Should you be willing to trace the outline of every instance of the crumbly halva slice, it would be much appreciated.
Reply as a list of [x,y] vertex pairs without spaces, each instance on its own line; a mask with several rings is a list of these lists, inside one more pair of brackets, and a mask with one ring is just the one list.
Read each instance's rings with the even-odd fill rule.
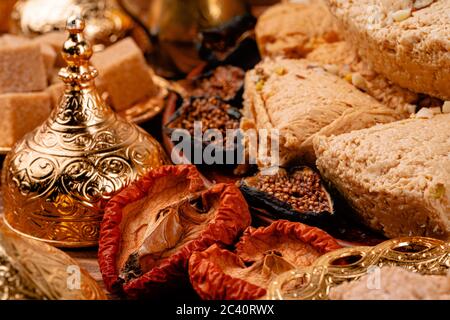
[[[249,129],[276,129],[279,133],[279,152],[281,165],[303,163],[315,163],[315,156],[311,140],[318,134],[325,135],[338,134],[369,127],[379,123],[385,123],[394,121],[407,117],[407,113],[388,108],[344,80],[305,60],[275,59],[277,60],[267,60],[257,65],[255,69],[247,73],[246,78],[244,98],[244,118],[241,122],[241,128],[245,131]],[[270,155],[268,150],[264,150],[260,153]]]
[[337,136],[317,136],[313,142],[317,158],[316,164],[324,179],[328,180],[345,198],[355,210],[365,224],[389,237],[410,236],[428,236],[448,239],[450,231],[450,114],[440,114],[428,119],[411,119],[378,126]]
[[450,25],[450,0],[360,0],[356,1],[340,0],[327,0],[332,12],[342,25],[345,36],[358,50],[359,55],[370,64],[372,68],[400,86],[416,92],[429,94],[444,100],[450,100],[450,39],[449,35]]
[[289,58],[302,58],[320,44],[334,42],[340,40],[340,33],[337,23],[322,0],[313,0],[300,3],[283,3],[275,5],[266,10],[259,18],[255,29],[258,45],[263,56],[275,57],[276,56],[283,56]]
[[422,105],[421,98],[418,94],[395,84],[389,80],[383,75],[374,71],[358,54],[356,49],[348,42],[342,40],[344,32],[337,24],[329,10],[321,1],[305,1],[301,3],[287,3],[274,6],[267,10],[260,18],[256,29],[256,33],[261,53],[266,56],[292,58],[305,58],[321,65],[328,71],[342,77],[362,91],[370,95],[382,103],[392,108],[401,108],[413,114],[418,105]]
[[393,83],[384,76],[376,72],[364,61],[358,56],[357,51],[346,40],[337,42],[324,44],[318,47],[306,56],[307,59],[321,65],[328,71],[339,76],[374,98],[388,107],[402,110],[413,114],[416,109],[416,105],[422,101],[418,94],[403,88]]

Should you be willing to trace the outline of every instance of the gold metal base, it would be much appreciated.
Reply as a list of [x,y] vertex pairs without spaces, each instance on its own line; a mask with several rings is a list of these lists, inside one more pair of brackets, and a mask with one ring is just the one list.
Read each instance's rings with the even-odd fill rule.
[[43,242],[52,246],[60,248],[78,248],[82,247],[84,248],[95,247],[99,244],[98,243],[97,241],[89,241],[79,242],[73,243],[75,242],[61,241],[51,240],[38,238],[22,232],[12,227],[8,222],[5,217],[4,215],[3,217],[3,222],[6,227],[10,230],[19,235],[28,239]]

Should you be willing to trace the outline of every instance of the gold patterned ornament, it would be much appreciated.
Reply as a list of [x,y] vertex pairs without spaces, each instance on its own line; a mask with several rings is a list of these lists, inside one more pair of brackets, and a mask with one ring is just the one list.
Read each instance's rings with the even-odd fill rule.
[[133,20],[121,10],[114,0],[18,0],[11,15],[11,32],[17,34],[28,36],[34,36],[43,34],[54,31],[64,31],[67,18],[73,15],[78,15],[85,19],[87,26],[85,33],[87,39],[93,43],[95,51],[100,50],[126,36],[133,27]]
[[356,280],[368,273],[373,267],[394,266],[399,266],[414,272],[429,275],[445,275],[450,269],[450,243],[435,239],[422,237],[406,237],[386,241],[374,247],[361,246],[345,248],[328,253],[318,258],[312,266],[286,272],[277,277],[270,285],[268,291],[268,299],[277,300],[320,300],[327,299],[331,288],[348,281]]
[[0,223],[0,300],[44,299],[49,300],[93,300],[106,299],[106,295],[98,285],[94,279],[71,258],[60,250],[46,244],[19,236],[6,228]]
[[115,114],[112,110],[100,97],[94,85],[94,79],[97,75],[97,70],[90,65],[89,60],[93,52],[88,42],[84,39],[83,32],[85,25],[81,18],[69,18],[67,28],[70,34],[63,48],[63,56],[69,66],[60,70],[60,76],[66,86],[65,92],[60,104],[45,123],[24,137],[6,157],[2,177],[2,183],[5,212],[5,221],[10,228],[20,233],[60,247],[83,247],[96,245],[99,235],[99,229],[105,203],[120,190],[152,169],[167,163],[167,157],[158,142],[140,128]]

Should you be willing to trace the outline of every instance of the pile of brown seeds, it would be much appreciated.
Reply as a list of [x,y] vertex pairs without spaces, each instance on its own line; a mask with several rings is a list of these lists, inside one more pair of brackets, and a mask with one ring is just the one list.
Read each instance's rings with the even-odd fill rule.
[[198,79],[194,81],[194,88],[191,92],[191,95],[196,96],[207,96],[212,97],[217,96],[224,100],[229,100],[233,99],[241,88],[243,87],[245,74],[243,70],[239,68],[231,66],[221,66],[215,69],[211,77]]
[[260,190],[276,198],[281,201],[289,203],[294,210],[301,212],[314,212],[331,211],[327,193],[321,184],[320,176],[315,172],[308,170],[299,170],[290,175],[283,171],[273,175],[262,175],[259,179],[256,187]]
[[[180,128],[188,130],[191,135],[194,136],[194,122],[198,121],[202,123],[202,135],[209,129],[215,129],[220,131],[224,139],[226,138],[226,129],[239,129],[239,118],[231,116],[229,112],[232,107],[226,103],[214,97],[209,98],[195,98],[192,100],[187,100],[183,106],[183,113],[177,121],[170,125],[171,128]],[[214,141],[214,143],[222,143],[222,141]]]

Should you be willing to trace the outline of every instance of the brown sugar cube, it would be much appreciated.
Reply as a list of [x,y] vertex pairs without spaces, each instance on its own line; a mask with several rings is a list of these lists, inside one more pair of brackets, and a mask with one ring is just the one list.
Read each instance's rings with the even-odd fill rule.
[[44,64],[46,68],[48,82],[50,82],[51,77],[52,78],[57,55],[53,48],[50,45],[43,43],[41,45],[40,43],[41,51],[41,52],[43,56]]
[[154,85],[149,70],[142,53],[134,41],[130,38],[126,38],[102,51],[94,54],[92,61],[93,65],[98,69],[101,81],[103,82],[109,95],[110,100],[116,111],[120,111],[125,110],[146,97],[150,96],[154,91]]
[[[39,44],[43,58],[44,63],[46,70],[48,83],[52,77],[54,70],[56,59],[56,53],[52,46],[44,42],[34,41],[35,43]],[[32,40],[24,37],[8,34],[4,34],[0,39],[0,44],[26,44],[31,42]]]
[[47,72],[48,79],[50,79],[54,69],[56,57],[56,53],[54,49],[48,43],[36,41],[20,36],[8,34],[4,34],[0,39],[0,44],[10,44],[14,45],[21,44],[26,44],[32,42],[39,44]]
[[107,103],[111,106],[112,106],[111,96],[109,94],[107,90],[106,84],[104,80],[100,77],[95,79],[95,84],[98,92],[102,98]]
[[13,93],[0,95],[0,137],[1,145],[5,147],[12,147],[14,143],[23,137],[27,133],[31,131],[46,120],[50,114],[51,104],[49,95],[45,92],[40,92],[36,93]]
[[54,68],[52,72],[52,75],[49,82],[50,85],[60,83],[61,81],[61,79],[59,77],[59,73],[61,69],[62,68]]
[[56,55],[56,57],[54,65],[59,68],[62,67],[66,66],[66,64],[61,54],[62,48],[64,43],[67,39],[67,35],[63,32],[59,32],[55,31],[55,32],[46,33],[46,34],[34,38],[34,41],[39,43],[48,45],[53,48],[54,51]]
[[59,82],[53,84],[47,88],[47,92],[51,100],[51,104],[54,109],[58,106],[63,95],[64,94],[65,86],[63,82]]
[[43,56],[40,45],[31,41],[27,41],[20,37],[6,36],[2,36],[0,40],[0,93],[30,92],[35,91],[43,91],[47,86],[47,75]]
[[9,34],[4,34],[0,36],[0,46],[11,46],[27,44],[31,42],[28,38],[21,36]]

